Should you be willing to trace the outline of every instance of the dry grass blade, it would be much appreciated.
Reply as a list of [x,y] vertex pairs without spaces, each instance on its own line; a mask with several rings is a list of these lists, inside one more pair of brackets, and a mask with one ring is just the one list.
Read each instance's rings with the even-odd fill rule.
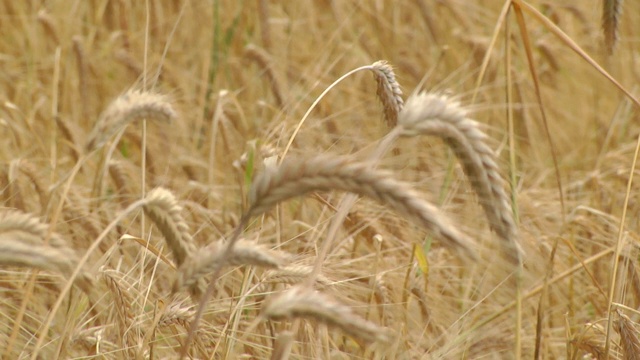
[[102,146],[108,139],[122,129],[132,121],[140,119],[147,119],[161,121],[170,121],[177,118],[176,112],[165,96],[154,93],[139,91],[129,91],[113,101],[101,115],[97,123],[89,136],[89,140],[86,147],[90,151]]
[[419,225],[444,238],[446,246],[463,253],[470,258],[476,258],[473,241],[458,230],[440,210],[425,200],[407,184],[396,180],[387,172],[371,168],[366,164],[354,162],[352,158],[321,155],[314,158],[287,159],[279,166],[269,167],[255,179],[249,193],[250,208],[246,217],[255,216],[267,211],[280,202],[315,191],[341,190],[365,196],[387,205]]
[[276,320],[302,317],[315,319],[324,323],[338,327],[346,333],[357,338],[370,342],[378,341],[387,342],[390,340],[390,335],[387,329],[380,327],[373,323],[361,318],[352,312],[350,308],[333,300],[328,296],[317,291],[300,286],[297,286],[286,291],[273,298],[269,299],[263,308],[261,316],[265,318]]
[[191,286],[201,278],[214,270],[222,263],[226,265],[252,265],[270,268],[279,268],[283,262],[284,254],[274,251],[250,241],[241,240],[236,242],[229,256],[223,257],[227,244],[220,242],[215,242],[202,249],[181,266],[178,271],[178,275],[173,286],[173,291],[176,292],[187,286]]
[[173,254],[177,266],[182,265],[186,259],[192,256],[197,252],[187,224],[181,214],[182,208],[178,203],[174,196],[170,191],[163,188],[156,188],[148,193],[143,208],[146,213],[160,230]]
[[480,128],[478,123],[467,116],[467,112],[462,108],[458,102],[441,95],[422,93],[409,99],[400,116],[399,122],[403,129],[403,136],[431,135],[440,137],[450,146],[464,166],[465,171],[477,194],[491,227],[503,241],[507,256],[516,264],[519,260],[521,252],[517,239],[517,229],[510,204],[510,199],[505,191],[505,182],[500,173],[494,152],[487,144],[487,136]]
[[619,34],[618,28],[619,28],[620,17],[622,10],[622,0],[603,0],[602,23],[602,27],[604,35],[605,46],[608,53],[611,55],[617,42]]
[[638,331],[633,324],[633,322],[624,314],[618,311],[619,319],[616,324],[616,331],[620,334],[622,347],[625,360],[636,360],[640,359],[640,341],[638,338]]
[[376,93],[383,105],[384,111],[385,121],[390,128],[395,127],[398,121],[398,116],[404,105],[404,102],[402,96],[403,94],[392,67],[385,61],[377,61],[371,65],[377,85]]

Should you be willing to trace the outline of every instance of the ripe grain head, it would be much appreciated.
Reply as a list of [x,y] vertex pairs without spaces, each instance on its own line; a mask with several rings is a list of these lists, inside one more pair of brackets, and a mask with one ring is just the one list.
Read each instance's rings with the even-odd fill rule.
[[165,96],[156,93],[132,90],[120,96],[114,100],[100,116],[97,122],[89,136],[86,147],[89,152],[100,147],[114,135],[134,120],[145,119],[168,122],[177,119],[177,114],[172,105]]
[[476,192],[492,229],[496,232],[502,241],[505,252],[510,261],[516,263],[520,261],[521,251],[517,238],[517,229],[511,207],[511,201],[505,190],[506,183],[500,173],[496,156],[487,143],[487,136],[481,129],[477,122],[469,118],[464,108],[456,101],[442,95],[426,93],[421,93],[409,99],[400,115],[399,122],[404,136],[430,135],[442,138],[454,152],[463,165],[465,172]]
[[295,286],[268,300],[262,310],[262,317],[275,320],[297,318],[311,318],[324,323],[335,326],[350,335],[369,342],[379,341],[384,342],[390,341],[390,331],[364,319],[355,314],[349,307],[337,302],[328,296],[312,289],[300,286]]
[[476,258],[473,241],[457,229],[444,213],[424,199],[407,184],[396,180],[388,172],[372,168],[367,164],[355,162],[353,158],[329,156],[324,155],[308,159],[301,158],[297,159],[288,158],[279,166],[270,167],[255,178],[249,193],[250,208],[245,217],[255,216],[264,213],[280,202],[315,191],[341,190],[358,194],[375,200],[390,207],[410,220],[439,236],[450,249],[460,252],[472,259]]

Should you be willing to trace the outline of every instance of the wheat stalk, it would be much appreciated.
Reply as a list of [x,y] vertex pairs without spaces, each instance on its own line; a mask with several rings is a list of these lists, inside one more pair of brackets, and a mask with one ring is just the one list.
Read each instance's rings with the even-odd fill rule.
[[296,318],[300,317],[307,318],[312,318],[324,323],[338,327],[346,333],[353,336],[369,342],[379,341],[387,343],[390,339],[389,330],[380,327],[373,323],[363,319],[352,312],[350,308],[337,302],[325,294],[303,286],[296,286],[274,297],[268,299],[261,312],[261,317],[275,320]]
[[242,240],[237,241],[230,254],[223,257],[227,244],[219,241],[212,243],[205,248],[200,250],[178,269],[178,274],[173,286],[173,291],[176,292],[187,286],[191,286],[202,277],[214,270],[221,264],[234,266],[235,265],[252,265],[270,268],[279,268],[283,262],[284,254],[270,250],[263,246],[259,245],[251,241]]
[[101,147],[112,136],[122,129],[131,122],[140,119],[147,119],[161,121],[170,121],[177,118],[177,114],[173,107],[166,97],[155,93],[131,90],[115,99],[100,116],[94,128],[89,136],[89,140],[86,147],[88,151]]
[[367,164],[353,162],[353,158],[322,155],[311,159],[298,159],[288,158],[279,166],[269,167],[255,179],[249,192],[249,200],[250,208],[245,216],[247,218],[264,213],[280,202],[314,191],[341,190],[365,196],[387,205],[414,222],[444,239],[444,244],[452,249],[460,251],[471,258],[476,258],[473,242],[458,230],[440,210],[426,201],[407,184],[393,179],[390,173],[372,168]]
[[421,93],[409,99],[400,115],[399,122],[404,136],[431,135],[441,137],[454,152],[463,165],[466,174],[478,195],[481,204],[491,227],[503,241],[503,246],[509,259],[515,263],[520,261],[521,250],[517,240],[517,229],[510,204],[510,199],[505,190],[506,183],[500,174],[495,154],[487,144],[487,136],[480,128],[478,123],[467,116],[467,112],[462,108],[458,102],[441,95],[425,93]]

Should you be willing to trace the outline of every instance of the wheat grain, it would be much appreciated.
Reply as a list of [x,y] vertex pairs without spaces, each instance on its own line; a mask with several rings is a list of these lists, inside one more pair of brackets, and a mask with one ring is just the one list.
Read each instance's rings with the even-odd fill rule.
[[367,164],[354,162],[351,157],[322,156],[308,159],[287,158],[280,166],[269,167],[255,179],[249,192],[249,200],[250,208],[244,218],[258,215],[267,211],[280,202],[313,191],[342,190],[368,197],[387,205],[416,223],[444,239],[444,244],[454,250],[458,250],[471,258],[476,258],[473,241],[458,230],[440,210],[426,201],[408,185],[393,179],[390,173],[372,168]]
[[508,258],[513,262],[520,262],[521,250],[517,240],[517,229],[510,204],[510,199],[505,190],[505,182],[500,173],[494,153],[486,143],[488,137],[480,128],[479,123],[467,117],[467,113],[458,102],[441,95],[425,93],[421,93],[409,99],[400,115],[399,121],[403,136],[432,135],[442,138],[452,149],[462,164],[469,179],[478,195],[481,204],[491,227],[501,239]]
[[402,97],[403,93],[392,68],[386,61],[377,61],[371,65],[377,85],[376,93],[383,105],[384,115],[386,124],[391,128],[397,125],[398,120],[398,116],[404,105],[404,101]]
[[90,151],[102,146],[112,136],[123,128],[132,121],[140,119],[147,119],[159,121],[170,121],[177,118],[177,114],[173,107],[166,97],[155,93],[139,91],[130,91],[115,99],[101,115],[90,135],[86,150]]
[[274,297],[268,299],[262,310],[261,316],[265,318],[277,320],[287,318],[295,318],[302,317],[315,319],[324,323],[338,327],[348,334],[369,342],[377,341],[386,342],[390,341],[390,335],[387,329],[382,328],[371,322],[364,320],[352,312],[350,308],[337,302],[326,295],[314,290],[300,286],[296,286]]

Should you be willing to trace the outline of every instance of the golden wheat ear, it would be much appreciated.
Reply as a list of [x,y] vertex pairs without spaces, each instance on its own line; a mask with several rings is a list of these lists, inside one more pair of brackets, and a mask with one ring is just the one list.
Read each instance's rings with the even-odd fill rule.
[[[149,192],[145,199],[143,207],[145,213],[151,219],[161,232],[167,244],[173,255],[177,268],[182,265],[197,253],[197,249],[190,232],[189,227],[182,215],[182,208],[175,197],[169,190],[162,188],[156,188]],[[194,281],[190,289],[194,296],[198,297],[204,287],[204,283],[198,281]]]
[[[49,230],[48,226],[42,223],[33,215],[16,211],[7,211],[0,213],[0,265],[27,267],[59,273],[66,277],[70,277],[78,264],[78,258],[75,252],[64,239],[54,233],[48,234]],[[81,271],[75,283],[87,292],[91,288],[92,278],[87,272]],[[48,238],[47,244],[44,241]]]
[[370,198],[390,207],[411,221],[441,237],[445,245],[473,259],[477,258],[474,242],[456,228],[444,213],[424,199],[407,184],[394,179],[391,173],[373,168],[368,164],[355,162],[353,158],[322,155],[314,158],[288,158],[279,166],[267,167],[265,171],[256,177],[249,192],[249,201],[250,207],[244,218],[260,215],[283,201],[315,191],[339,190],[353,193]]
[[634,325],[630,318],[618,310],[619,318],[615,324],[615,329],[620,335],[624,358],[624,359],[635,360],[640,360],[640,341],[638,337],[638,329]]
[[379,341],[387,343],[390,339],[390,331],[364,319],[353,313],[349,307],[338,302],[321,292],[301,286],[296,286],[274,297],[268,299],[262,310],[261,317],[275,320],[297,318],[310,318],[339,328],[347,334],[369,342]]
[[403,94],[392,67],[385,61],[377,61],[371,65],[371,69],[374,75],[377,85],[376,93],[383,106],[384,116],[386,124],[391,128],[396,127],[398,120],[398,116],[404,105]]
[[480,128],[480,124],[469,118],[465,109],[461,107],[460,103],[442,95],[426,93],[422,93],[408,99],[399,117],[399,124],[402,128],[402,136],[430,135],[442,138],[454,152],[463,165],[465,172],[478,196],[491,228],[497,233],[503,243],[503,247],[509,260],[515,263],[519,262],[521,258],[521,250],[517,240],[517,229],[510,203],[510,199],[505,190],[506,182],[501,176],[497,163],[497,157],[487,143],[487,136]]
[[228,265],[252,265],[270,268],[279,268],[287,256],[283,253],[271,250],[263,246],[251,241],[239,240],[235,244],[230,253],[225,256],[224,252],[227,246],[225,242],[213,242],[205,248],[201,249],[178,269],[178,274],[173,286],[173,291],[176,292],[187,286],[191,286],[204,276],[213,271],[221,264]]
[[100,116],[97,122],[89,136],[86,148],[89,151],[95,150],[103,145],[114,135],[134,120],[145,119],[169,122],[177,118],[177,114],[172,105],[165,96],[155,93],[139,91],[130,91],[115,99]]

